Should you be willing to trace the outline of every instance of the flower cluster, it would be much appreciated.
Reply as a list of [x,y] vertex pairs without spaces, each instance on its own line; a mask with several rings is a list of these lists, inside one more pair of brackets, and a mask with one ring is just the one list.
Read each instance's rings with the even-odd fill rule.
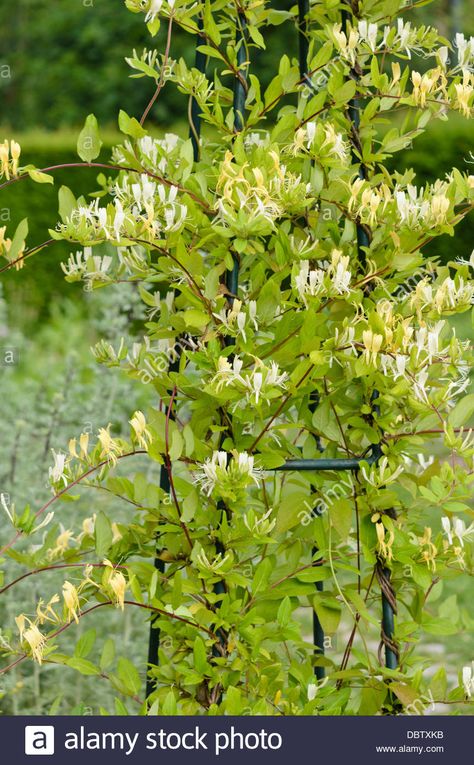
[[450,213],[453,205],[449,194],[451,186],[450,182],[438,180],[433,184],[420,188],[408,183],[404,188],[397,186],[393,192],[383,183],[373,188],[365,180],[357,178],[350,185],[350,197],[348,203],[348,210],[355,215],[363,223],[374,226],[379,222],[384,214],[393,216],[400,227],[408,228],[414,230],[443,226],[448,222]]
[[299,261],[298,270],[294,275],[294,287],[304,304],[308,306],[308,297],[333,297],[347,295],[351,290],[350,286],[352,275],[348,267],[350,258],[338,249],[333,249],[331,253],[331,261],[322,261],[320,268],[310,269],[309,260]]
[[281,372],[276,362],[271,362],[270,366],[265,366],[260,360],[256,360],[254,369],[245,369],[242,360],[239,356],[235,356],[231,362],[225,357],[220,357],[218,363],[218,370],[210,382],[209,387],[219,394],[223,389],[230,390],[239,395],[236,407],[240,405],[242,393],[247,402],[257,406],[265,400],[268,404],[271,399],[280,395],[279,389],[285,389],[288,376],[286,372]]
[[358,26],[349,28],[348,32],[343,32],[340,23],[334,25],[330,31],[335,46],[342,58],[354,66],[357,56],[361,53],[371,52],[373,55],[378,49],[393,53],[404,54],[411,58],[411,52],[420,52],[423,48],[432,49],[438,42],[438,33],[430,27],[421,26],[417,28],[412,27],[411,23],[398,18],[396,27],[386,26],[380,31],[377,23],[370,23],[363,19],[358,22]]
[[[103,241],[110,241],[119,244],[125,239],[156,238],[161,233],[166,234],[180,230],[186,221],[187,206],[177,201],[178,188],[172,185],[168,187],[151,180],[148,175],[142,174],[136,179],[125,178],[122,185],[116,184],[113,190],[115,198],[113,203],[101,208],[98,198],[86,206],[82,205],[75,209],[63,224],[58,224],[57,231],[66,238],[70,237],[85,244],[96,244]],[[68,267],[74,271],[74,262]],[[76,268],[80,270],[80,263]]]
[[0,143],[0,177],[5,177],[7,181],[18,176],[18,164],[21,152],[21,148],[19,144],[13,140],[9,142],[6,140]]
[[252,167],[248,162],[240,167],[231,151],[227,151],[221,166],[217,183],[218,199],[215,206],[217,212],[216,223],[222,223],[238,236],[245,239],[249,234],[266,235],[273,230],[276,220],[285,213],[302,213],[312,201],[309,196],[310,184],[304,182],[300,176],[290,172],[286,166],[280,163],[279,155],[274,149],[267,153],[268,167]]
[[249,455],[245,452],[234,452],[230,454],[224,451],[214,451],[211,458],[206,459],[199,470],[195,471],[194,481],[208,498],[215,494],[225,499],[236,500],[249,485],[254,484],[258,486],[262,475],[262,470],[254,466],[254,457]]

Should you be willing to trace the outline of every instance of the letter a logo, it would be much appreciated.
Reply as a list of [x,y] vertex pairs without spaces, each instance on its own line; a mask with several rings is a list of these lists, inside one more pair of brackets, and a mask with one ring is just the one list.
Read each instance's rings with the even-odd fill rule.
[[25,755],[53,755],[55,751],[54,742],[54,726],[25,726]]

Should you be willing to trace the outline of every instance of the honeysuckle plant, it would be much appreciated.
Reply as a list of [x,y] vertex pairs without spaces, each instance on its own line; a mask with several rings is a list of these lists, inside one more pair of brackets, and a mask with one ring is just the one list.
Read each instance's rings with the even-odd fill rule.
[[[429,672],[422,641],[473,629],[474,618],[449,595],[449,583],[457,577],[469,588],[473,571],[472,483],[474,467],[473,394],[468,392],[472,345],[457,334],[451,317],[472,310],[474,257],[456,249],[455,227],[474,207],[474,177],[467,163],[432,184],[387,167],[436,119],[473,118],[474,40],[457,33],[454,43],[404,17],[405,1],[312,4],[306,11],[307,70],[302,73],[297,58],[298,8],[280,12],[263,2],[126,0],[130,12],[143,13],[151,47],[126,59],[145,94],[154,93],[142,116],[118,115],[123,138],[108,161],[99,161],[101,142],[96,119],[89,115],[78,141],[79,164],[100,169],[92,202],[59,188],[59,220],[43,245],[26,247],[27,222],[10,237],[1,230],[1,251],[10,269],[57,240],[71,244],[71,257],[62,265],[67,281],[82,281],[88,290],[130,281],[147,309],[141,340],[128,347],[122,338],[100,341],[93,351],[97,361],[152,387],[150,410],[130,412],[130,437],[117,436],[106,421],[94,437],[77,432],[52,459],[50,501],[21,515],[8,514],[14,533],[0,551],[8,579],[8,559],[22,539],[36,570],[64,560],[77,565],[58,593],[44,593],[43,602],[26,604],[0,647],[6,658],[0,673],[25,660],[66,664],[86,674],[103,674],[110,664],[108,648],[98,662],[61,653],[61,635],[103,608],[142,608],[145,634],[140,660],[109,675],[114,688],[152,714],[372,714],[419,710],[436,701],[441,711],[472,705],[471,666]],[[111,491],[129,510],[127,523],[100,512],[78,519],[75,529],[59,529],[61,496],[80,493],[82,483]],[[179,89],[191,120],[191,137],[169,133],[159,138],[148,127],[153,105],[163,87]],[[254,61],[271,26],[284,23],[295,41],[264,91]],[[21,165],[20,148],[13,139],[0,145],[3,186],[30,176],[32,182],[53,183],[56,170]],[[345,473],[278,471],[290,459],[316,459],[361,457],[360,469]],[[389,638],[397,668],[386,667],[380,649],[381,590],[389,581],[396,626]],[[179,28],[198,40],[198,52],[208,59],[206,71],[173,57],[173,30]],[[445,234],[452,236],[453,260],[442,264],[429,256],[429,242]],[[147,699],[143,695],[147,645],[146,618],[162,638],[156,658],[148,666]],[[137,453],[161,468],[161,482],[133,472]],[[314,609],[326,637],[325,654],[315,653],[309,620]],[[243,112],[232,95],[235,83],[246,93]],[[166,49],[152,47],[161,25],[165,27]],[[81,563],[81,552],[95,550],[95,562]]]

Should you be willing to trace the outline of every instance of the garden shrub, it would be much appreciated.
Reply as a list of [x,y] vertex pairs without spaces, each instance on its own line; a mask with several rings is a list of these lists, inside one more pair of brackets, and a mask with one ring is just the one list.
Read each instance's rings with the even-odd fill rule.
[[[446,319],[470,310],[474,292],[471,257],[440,264],[423,254],[431,239],[451,232],[473,207],[474,176],[464,169],[418,187],[411,169],[388,171],[386,162],[418,138],[431,120],[457,112],[472,118],[474,41],[458,35],[454,49],[432,28],[405,23],[400,0],[343,5],[329,1],[309,7],[301,48],[303,72],[291,47],[281,58],[269,86],[262,91],[254,51],[264,48],[267,27],[284,22],[290,35],[298,11],[278,12],[261,3],[236,6],[222,2],[195,3],[127,0],[129,10],[143,13],[152,36],[163,22],[168,43],[161,57],[150,51],[129,61],[134,72],[150,79],[155,90],[149,109],[166,84],[189,97],[193,137],[153,139],[146,130],[148,107],[140,120],[121,111],[118,124],[125,137],[99,175],[96,197],[91,203],[63,186],[59,192],[59,223],[50,231],[53,241],[68,241],[73,251],[63,268],[67,279],[92,289],[129,281],[147,308],[139,342],[103,339],[94,348],[97,361],[152,389],[156,402],[130,414],[130,434],[117,434],[104,420],[95,437],[77,432],[49,469],[53,495],[41,508],[10,515],[15,531],[1,549],[6,568],[23,538],[24,563],[48,569],[59,543],[45,521],[63,496],[80,493],[83,480],[112,492],[128,508],[127,522],[104,512],[74,537],[66,559],[78,567],[67,572],[60,592],[42,592],[39,604],[23,604],[1,646],[7,659],[2,673],[24,661],[65,665],[90,676],[106,674],[114,689],[150,714],[370,714],[422,710],[430,703],[469,705],[474,686],[472,667],[456,667],[457,683],[441,668],[432,676],[419,650],[424,638],[460,632],[473,621],[452,598],[443,599],[444,581],[472,575],[472,433],[464,428],[474,412],[473,395],[463,395],[469,382],[470,343],[459,340]],[[113,607],[140,611],[153,625],[145,700],[144,693],[145,636],[141,660],[114,662],[109,639],[98,662],[88,658],[82,643],[72,656],[61,651],[62,633]],[[200,36],[200,49],[216,66],[212,78],[183,60],[173,61],[173,28]],[[27,173],[38,183],[53,177],[21,164],[16,142],[3,145],[2,166],[6,184]],[[78,155],[92,168],[101,148],[97,119],[90,114],[78,139]],[[26,249],[27,224],[2,244],[8,267],[26,265],[36,248]],[[347,458],[352,470],[299,470],[301,460]],[[144,457],[162,469],[159,482],[135,471],[134,461]],[[311,612],[326,641],[316,652],[306,615]],[[196,111],[203,123],[203,139],[198,141]]]

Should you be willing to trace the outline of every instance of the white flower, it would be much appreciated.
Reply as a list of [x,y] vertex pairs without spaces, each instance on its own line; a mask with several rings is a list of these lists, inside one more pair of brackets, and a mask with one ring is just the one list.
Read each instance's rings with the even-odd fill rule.
[[470,540],[474,535],[474,521],[467,529],[463,520],[457,517],[454,518],[452,522],[452,527],[450,520],[447,516],[443,516],[441,520],[443,530],[447,538],[449,545],[453,545],[453,538],[456,537],[461,547],[464,547],[464,540]]
[[349,146],[344,140],[342,133],[337,133],[333,125],[329,123],[324,125],[325,139],[321,146],[321,149],[327,147],[330,153],[336,157],[342,162],[347,162],[349,155]]
[[10,510],[8,503],[9,499],[9,495],[0,492],[0,503],[5,512],[12,523],[14,523],[14,506]]
[[194,480],[208,497],[212,494],[217,485],[222,492],[229,488],[244,487],[253,481],[258,487],[263,471],[254,466],[254,457],[244,452],[240,453],[236,452],[229,453],[222,451],[214,451],[211,458],[206,459],[199,470],[195,472]]
[[474,38],[472,35],[467,41],[463,33],[457,33],[455,36],[455,46],[458,52],[458,64],[461,68],[469,65],[471,58],[474,58]]
[[67,483],[67,479],[65,475],[66,455],[60,452],[56,453],[53,448],[52,450],[54,461],[54,465],[50,467],[48,472],[52,483],[56,484],[62,481],[66,487]]
[[273,530],[276,524],[276,518],[269,520],[273,510],[270,508],[265,514],[257,518],[252,510],[244,516],[244,524],[251,533],[257,536],[266,536]]
[[161,9],[163,4],[163,0],[149,0],[147,7],[147,13],[145,17],[145,23],[151,23],[155,20],[159,13]]
[[378,30],[378,25],[375,23],[369,23],[365,20],[360,20],[358,25],[358,29],[359,35],[361,40],[365,41],[369,46],[372,52],[375,53],[377,47],[376,42]]
[[464,690],[466,694],[470,699],[474,692],[474,662],[472,662],[471,665],[464,666],[462,669],[462,682]]
[[372,465],[368,472],[364,466],[361,469],[362,476],[370,485],[376,488],[393,483],[404,470],[403,466],[398,466],[392,473],[388,464],[388,459],[385,455],[378,463],[377,465]]

